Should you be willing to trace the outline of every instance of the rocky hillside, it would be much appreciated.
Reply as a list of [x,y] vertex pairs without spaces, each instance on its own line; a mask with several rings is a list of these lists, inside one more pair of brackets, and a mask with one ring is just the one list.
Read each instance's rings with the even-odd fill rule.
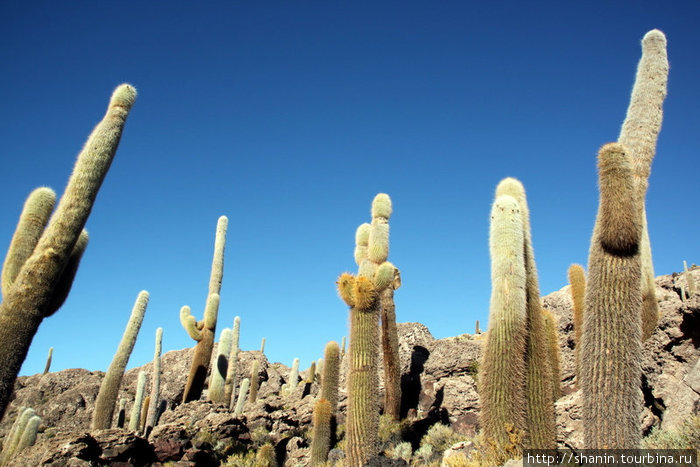
[[[17,455],[11,464],[19,466],[161,465],[194,466],[219,465],[233,452],[255,448],[267,442],[274,444],[279,462],[291,466],[308,464],[312,404],[319,389],[317,382],[303,383],[308,375],[301,371],[301,382],[293,393],[280,397],[280,389],[289,377],[290,369],[282,364],[270,362],[258,351],[242,352],[238,377],[246,377],[254,360],[260,361],[263,380],[256,403],[246,406],[244,416],[236,417],[226,408],[204,400],[180,404],[191,359],[191,348],[163,354],[161,389],[165,407],[157,426],[147,440],[121,428],[90,432],[90,421],[103,373],[76,369],[18,378],[12,403],[0,426],[0,437],[5,437],[21,406],[32,406],[43,420],[36,444]],[[402,366],[403,411],[410,421],[404,436],[416,446],[431,425],[441,421],[468,440],[478,429],[479,399],[476,386],[481,347],[485,336],[465,334],[445,339],[434,339],[426,327],[418,323],[403,323],[398,325]],[[685,280],[674,275],[658,277],[656,281],[662,316],[656,333],[645,343],[643,389],[646,406],[643,421],[645,433],[658,424],[666,429],[677,425],[690,414],[700,412],[700,294],[681,302],[680,285]],[[572,308],[568,286],[543,298],[545,307],[553,311],[559,320],[563,396],[557,401],[558,439],[561,446],[581,447],[580,393],[575,390]],[[152,363],[126,372],[119,397],[134,401],[137,375],[142,368],[150,375]],[[339,426],[344,423],[345,399],[343,374],[341,385]],[[700,284],[700,269],[694,269],[696,282]]]

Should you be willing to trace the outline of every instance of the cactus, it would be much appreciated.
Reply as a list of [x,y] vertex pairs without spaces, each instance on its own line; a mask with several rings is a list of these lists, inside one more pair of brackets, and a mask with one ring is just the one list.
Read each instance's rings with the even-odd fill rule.
[[283,384],[282,388],[282,392],[288,394],[293,393],[296,388],[298,384],[299,374],[299,358],[295,358],[293,361],[292,367],[289,374],[287,383]]
[[315,404],[313,410],[313,430],[311,448],[311,461],[310,465],[313,467],[326,465],[330,448],[331,434],[331,421],[332,413],[331,404],[328,400],[321,398]]
[[695,293],[695,283],[692,275],[689,271],[687,265],[687,263],[684,259],[683,263],[684,269],[684,277],[686,281],[687,288],[689,296],[693,296]]
[[326,400],[330,403],[331,413],[334,415],[337,409],[338,399],[339,373],[340,361],[340,350],[337,342],[331,341],[326,344],[324,352],[324,357],[323,374],[321,380],[320,398]]
[[22,432],[16,447],[15,452],[17,453],[21,452],[25,448],[34,445],[37,435],[39,426],[41,422],[41,418],[39,416],[33,415],[27,422],[26,426]]
[[249,401],[252,405],[256,400],[260,382],[259,381],[260,363],[258,360],[254,360],[252,364],[250,380],[250,384]]
[[480,330],[479,320],[476,320],[475,331],[475,335],[478,335],[482,333],[481,328]]
[[123,374],[136,341],[145,313],[149,298],[148,292],[142,290],[137,297],[128,323],[123,335],[116,353],[101,384],[95,404],[92,420],[92,429],[106,429],[111,427],[114,409]]
[[225,378],[228,371],[228,356],[231,352],[232,338],[232,330],[228,328],[224,328],[221,333],[215,363],[211,373],[208,391],[208,400],[218,403],[225,403]]
[[265,349],[266,339],[264,336],[261,340],[260,351],[260,352],[264,354]]
[[97,194],[115,154],[128,113],[136,99],[136,90],[129,85],[124,84],[116,88],[111,98],[106,114],[101,122],[96,126],[79,155],[64,193],[56,209],[34,245],[18,255],[24,256],[26,260],[17,259],[17,244],[14,239],[24,235],[21,219],[10,246],[3,270],[13,263],[16,273],[11,273],[15,279],[9,287],[5,285],[5,278],[9,272],[3,272],[3,301],[0,305],[0,419],[7,408],[17,374],[25,358],[34,335],[44,317],[49,316],[55,312],[62,296],[67,294],[74,272],[69,267],[69,261],[77,266],[79,252],[75,250],[86,243],[87,237],[83,230]]
[[6,465],[16,451],[23,433],[30,419],[36,415],[34,409],[27,407],[20,407],[17,413],[17,417],[10,430],[4,439],[2,452],[0,454],[0,466]]
[[660,30],[651,30],[642,39],[642,56],[639,63],[627,113],[617,141],[626,147],[632,159],[635,188],[634,196],[641,201],[643,230],[640,245],[640,257],[642,264],[642,322],[643,340],[647,339],[653,332],[658,322],[659,310],[655,293],[654,272],[646,218],[645,199],[652,161],[655,154],[657,141],[663,117],[662,106],[667,93],[667,85],[669,68],[666,49],[666,38]]
[[399,270],[395,268],[395,274],[393,282],[381,292],[379,297],[381,314],[381,338],[383,355],[384,377],[385,392],[384,397],[384,413],[391,419],[397,422],[400,418],[401,398],[401,367],[399,359],[398,338],[394,299],[394,291],[400,287],[401,283]]
[[277,467],[276,453],[274,447],[270,444],[266,444],[261,446],[256,455],[254,466],[258,467]]
[[520,208],[524,233],[524,259],[526,274],[527,320],[526,372],[527,425],[524,442],[526,447],[536,449],[554,449],[556,445],[555,413],[551,382],[552,378],[548,348],[548,340],[541,308],[538,280],[531,234],[528,205],[524,188],[521,182],[510,177],[501,181],[496,190],[496,195],[507,194],[516,199]]
[[120,401],[118,414],[117,421],[117,428],[124,428],[125,421],[126,407],[127,402],[126,398],[121,398]]
[[627,149],[620,143],[610,143],[600,149],[598,160],[600,201],[590,248],[581,347],[581,364],[580,385],[583,397],[582,412],[585,447],[593,449],[633,449],[638,447],[641,439],[640,415],[642,410],[641,371],[642,331],[641,327],[642,287],[642,266],[640,248],[643,226],[641,202],[635,195],[635,185],[631,158]]
[[234,416],[239,416],[242,414],[245,402],[250,384],[250,380],[246,377],[241,383],[239,390],[238,398],[235,407],[234,412]]
[[144,400],[146,381],[146,373],[142,370],[138,373],[137,389],[134,402],[131,413],[129,423],[129,429],[135,432],[139,430],[141,418],[141,412]]
[[340,353],[341,358],[345,356],[346,350],[346,336],[343,336],[341,340],[341,355]]
[[156,426],[160,402],[161,363],[162,341],[163,329],[159,327],[156,331],[155,340],[155,348],[153,364],[151,395],[150,397],[152,402],[148,408],[146,425],[144,430],[145,437],[149,435],[151,430]]
[[148,410],[151,405],[150,400],[151,402],[150,396],[145,396],[142,405],[140,413],[139,424],[139,433],[145,433],[146,427]]
[[570,285],[570,289],[573,305],[573,317],[575,348],[574,347],[577,382],[580,375],[580,359],[579,352],[581,345],[581,337],[583,325],[583,316],[586,281],[584,268],[581,265],[573,264],[569,267],[568,274]]
[[219,297],[223,273],[225,243],[228,220],[227,216],[221,216],[218,220],[217,224],[214,253],[209,284],[209,290],[203,320],[197,322],[191,314],[190,308],[186,306],[181,309],[180,314],[181,323],[190,336],[197,342],[188,378],[183,396],[183,403],[199,399],[204,386],[212,353],[219,305]]
[[552,392],[554,400],[558,399],[562,396],[561,383],[560,356],[560,352],[558,332],[558,324],[555,316],[550,310],[544,309],[542,311],[545,324],[545,328],[548,340],[548,352],[550,360],[552,388]]
[[321,380],[323,372],[323,367],[324,363],[323,358],[319,358],[316,362],[315,377],[316,381],[321,382]]
[[232,409],[235,399],[235,384],[236,368],[239,349],[240,327],[240,317],[236,316],[234,319],[234,323],[232,333],[232,340],[224,388],[224,403]]
[[378,385],[376,348],[379,342],[379,329],[380,295],[387,287],[391,286],[397,275],[396,267],[386,261],[389,250],[389,227],[388,223],[392,210],[391,200],[388,195],[381,193],[376,195],[372,203],[372,224],[361,224],[356,231],[355,260],[359,267],[357,276],[345,273],[340,276],[337,282],[338,293],[350,308],[350,356],[348,378],[347,440],[346,451],[349,466],[363,465],[371,458],[378,454],[379,447],[378,442],[379,415],[377,395]]
[[509,195],[496,196],[491,212],[490,235],[491,274],[492,286],[489,319],[489,327],[479,372],[480,380],[478,385],[481,403],[481,425],[485,437],[498,445],[505,445],[509,440],[507,426],[512,426],[519,431],[524,430],[526,425],[525,377],[526,373],[525,358],[527,322],[526,307],[526,275],[524,253],[524,237],[523,216],[517,200]]
[[45,374],[49,373],[52,361],[53,351],[53,347],[50,347],[48,353],[46,362],[45,367],[43,374]]

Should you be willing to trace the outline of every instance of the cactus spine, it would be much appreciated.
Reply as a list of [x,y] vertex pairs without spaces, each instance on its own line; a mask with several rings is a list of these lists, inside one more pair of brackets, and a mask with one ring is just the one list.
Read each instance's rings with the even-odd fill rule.
[[547,336],[548,352],[550,359],[552,390],[554,400],[558,399],[562,396],[561,383],[560,356],[560,352],[558,330],[558,324],[557,319],[553,313],[549,310],[543,309],[543,316],[545,324],[545,329]]
[[234,319],[234,323],[232,333],[232,340],[224,388],[224,403],[232,409],[235,401],[235,387],[236,383],[235,379],[236,375],[236,368],[239,349],[240,327],[240,317],[236,316]]
[[203,389],[212,353],[219,305],[219,297],[223,273],[225,243],[228,220],[226,216],[221,216],[218,220],[215,240],[214,255],[212,263],[208,296],[203,320],[197,322],[191,314],[190,308],[186,306],[181,309],[180,315],[181,323],[190,336],[197,342],[194,350],[194,354],[190,371],[183,396],[183,403],[199,399]]
[[[124,84],[115,89],[103,120],[96,126],[79,155],[63,195],[54,213],[25,261],[18,261],[13,264],[22,264],[15,275],[15,279],[11,286],[3,291],[3,301],[0,305],[0,419],[6,410],[16,377],[33,338],[43,318],[56,311],[56,295],[59,288],[66,291],[72,278],[66,274],[66,268],[74,252],[100,187],[115,154],[128,113],[136,99],[136,90],[129,85]],[[11,244],[9,255],[13,255]],[[15,236],[24,234],[16,231]]]
[[378,453],[378,438],[379,416],[377,394],[378,384],[376,348],[379,340],[379,297],[383,290],[391,285],[397,274],[396,269],[392,264],[386,261],[389,250],[389,220],[392,210],[391,200],[388,195],[381,193],[376,195],[372,203],[372,224],[361,224],[356,232],[355,260],[359,267],[357,277],[344,272],[337,281],[338,291],[341,297],[350,308],[350,355],[348,379],[348,395],[346,452],[348,465],[353,467],[363,465]]
[[115,355],[101,384],[95,405],[92,421],[92,429],[106,429],[111,427],[112,419],[119,389],[124,372],[137,338],[145,313],[149,298],[148,292],[142,290],[137,297],[130,318]]
[[153,364],[152,384],[151,391],[151,403],[148,408],[146,425],[144,429],[144,433],[147,437],[154,426],[155,427],[157,422],[160,403],[161,362],[163,329],[159,327],[156,331],[155,340],[155,348]]
[[224,403],[225,389],[225,378],[228,371],[228,356],[231,352],[232,336],[232,331],[228,328],[224,328],[221,333],[215,363],[211,373],[208,391],[208,399],[217,403]]
[[510,195],[501,195],[496,197],[491,210],[489,245],[490,245],[492,290],[490,302],[489,329],[480,367],[479,389],[481,404],[481,423],[485,437],[500,445],[508,443],[508,426],[512,426],[515,430],[524,431],[526,423],[525,410],[525,359],[527,322],[526,309],[526,275],[524,255],[524,238],[523,217],[517,200]]
[[235,406],[234,413],[235,416],[239,416],[242,414],[245,402],[250,384],[250,380],[246,377],[241,383],[239,390],[238,398]]
[[313,429],[311,449],[311,467],[322,466],[326,464],[330,448],[331,432],[331,421],[332,413],[331,404],[328,400],[321,398],[315,404],[313,410]]
[[610,143],[600,149],[598,160],[600,201],[590,248],[581,349],[581,387],[583,396],[582,415],[584,426],[584,446],[593,449],[636,449],[641,441],[640,415],[642,410],[641,373],[641,349],[642,265],[640,257],[640,245],[643,227],[641,202],[635,195],[635,185],[631,158],[626,148],[618,143]]
[[642,56],[639,63],[626,117],[617,141],[626,147],[632,159],[635,190],[634,196],[641,202],[643,227],[640,248],[642,267],[642,323],[643,341],[653,333],[658,321],[659,311],[655,293],[654,272],[646,218],[645,199],[652,161],[654,157],[663,116],[662,106],[667,93],[667,84],[669,68],[666,49],[666,38],[660,30],[651,30],[642,39]]
[[569,267],[568,274],[570,285],[570,289],[573,305],[573,315],[574,333],[575,347],[574,349],[576,366],[577,386],[580,375],[580,359],[579,352],[581,345],[581,337],[583,326],[583,318],[584,302],[586,283],[585,272],[582,266],[577,264],[573,264]]
[[513,178],[506,178],[500,182],[496,190],[496,195],[507,194],[516,199],[520,208],[524,232],[524,259],[526,275],[527,318],[526,347],[526,372],[527,425],[524,441],[526,447],[537,449],[552,449],[556,447],[556,435],[554,401],[551,382],[552,378],[548,348],[548,339],[543,318],[533,246],[532,245],[529,210],[524,188],[521,182]]
[[48,354],[47,359],[45,366],[45,368],[43,374],[47,374],[50,370],[51,364],[52,363],[53,347],[50,347]]
[[139,430],[141,417],[141,412],[144,400],[146,381],[146,373],[142,370],[138,373],[137,389],[135,399],[132,409],[129,424],[129,429],[135,432]]

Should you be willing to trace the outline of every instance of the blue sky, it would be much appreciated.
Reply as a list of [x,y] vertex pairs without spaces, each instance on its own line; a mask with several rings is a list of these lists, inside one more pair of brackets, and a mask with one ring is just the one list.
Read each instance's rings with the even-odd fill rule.
[[139,290],[148,290],[152,296],[129,367],[152,360],[155,328],[164,327],[164,351],[189,347],[195,344],[179,324],[178,309],[187,303],[199,319],[204,308],[217,218],[224,214],[230,219],[217,335],[241,316],[241,348],[256,349],[264,336],[268,358],[288,364],[298,356],[303,367],[322,355],[325,342],[346,336],[348,310],[335,291],[335,279],[343,271],[353,271],[354,229],[369,219],[370,202],[377,192],[387,192],[393,199],[390,260],[401,270],[403,286],[395,295],[398,322],[421,321],[439,338],[473,331],[476,319],[487,324],[490,287],[488,220],[495,185],[505,176],[519,177],[528,192],[534,247],[543,295],[566,285],[566,268],[574,261],[585,265],[597,203],[595,160],[598,147],[616,138],[627,107],[644,33],[656,27],[667,33],[671,71],[663,125],[646,201],[656,274],[680,271],[683,259],[700,264],[699,220],[700,80],[698,2],[509,2],[163,2],[5,2],[0,3],[0,152],[3,162],[0,245],[9,245],[23,201],[33,188],[46,184],[61,194],[79,149],[104,112],[114,86],[129,81],[140,91],[120,146],[87,225],[91,238],[70,296],[62,309],[42,323],[20,374],[41,372],[49,346],[55,347],[53,370],[77,367],[105,371],[111,360]]

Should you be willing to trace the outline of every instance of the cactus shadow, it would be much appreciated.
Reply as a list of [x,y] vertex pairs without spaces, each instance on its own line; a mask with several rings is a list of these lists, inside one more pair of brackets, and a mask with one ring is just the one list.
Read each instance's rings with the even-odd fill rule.
[[424,370],[424,366],[429,357],[430,353],[425,347],[417,345],[412,348],[411,361],[409,371],[401,376],[401,401],[400,414],[401,418],[406,418],[407,414],[410,409],[417,409],[422,388],[420,376]]

